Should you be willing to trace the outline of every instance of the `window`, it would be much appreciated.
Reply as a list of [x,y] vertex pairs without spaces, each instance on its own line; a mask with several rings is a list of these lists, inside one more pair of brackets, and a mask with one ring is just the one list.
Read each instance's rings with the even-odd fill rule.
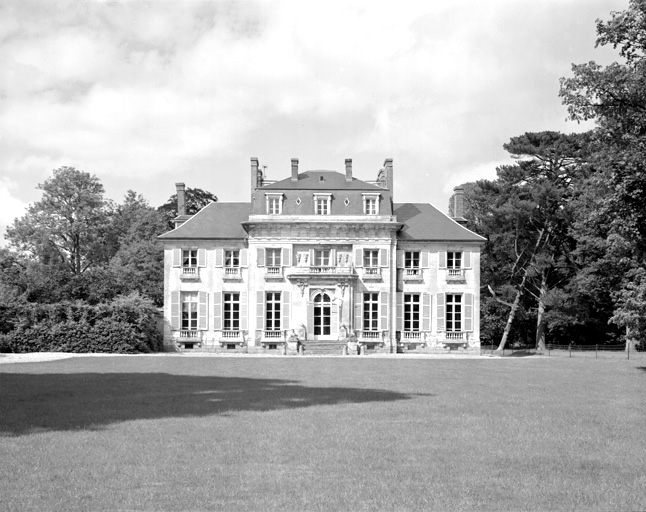
[[198,257],[198,253],[197,249],[186,249],[182,251],[182,267],[186,268],[189,267],[197,267]]
[[364,293],[363,297],[364,301],[363,308],[363,331],[378,331],[379,309],[379,294],[375,292],[371,292],[369,293]]
[[451,332],[458,332],[462,330],[462,296],[457,294],[446,294],[446,331]]
[[377,203],[376,198],[366,198],[364,208],[364,213],[367,215],[376,215],[377,213],[377,207],[376,209]]
[[364,250],[363,255],[363,266],[367,268],[374,268],[379,266],[378,257],[380,252],[376,249],[372,249],[368,250]]
[[182,297],[181,306],[181,330],[188,331],[198,330],[198,292],[185,292],[180,296]]
[[404,331],[413,332],[418,332],[420,329],[420,294],[404,294],[404,319],[403,317],[404,325]]
[[404,261],[405,275],[413,276],[414,275],[419,275],[420,271],[420,251],[405,251],[404,256]]
[[281,267],[281,249],[274,248],[272,249],[266,249],[265,255],[266,261],[265,263],[267,267]]
[[447,252],[447,268],[456,270],[458,269],[462,269],[462,252]]
[[331,194],[314,194],[314,199],[315,215],[330,215]]
[[223,295],[223,331],[238,331],[240,328],[240,294],[237,292],[225,292]]
[[314,251],[314,266],[319,267],[328,267],[331,265],[330,261],[331,251],[328,249],[318,249]]
[[331,334],[331,301],[329,295],[325,293],[318,293],[314,299],[313,316],[313,334],[327,336]]
[[225,250],[225,268],[240,268],[240,250]]
[[282,213],[282,201],[283,199],[282,194],[266,194],[266,199],[267,215],[278,215]]
[[363,194],[363,198],[364,214],[367,215],[379,215],[379,194]]
[[281,316],[281,292],[266,292],[266,300],[265,331],[281,331],[281,326],[280,318]]

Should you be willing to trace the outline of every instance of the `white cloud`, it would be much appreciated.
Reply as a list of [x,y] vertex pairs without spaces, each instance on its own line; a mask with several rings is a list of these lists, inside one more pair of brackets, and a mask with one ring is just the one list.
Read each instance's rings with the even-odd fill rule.
[[17,187],[15,183],[5,178],[0,178],[0,247],[8,245],[5,236],[7,227],[13,224],[14,219],[23,216],[28,205],[15,198],[13,194]]

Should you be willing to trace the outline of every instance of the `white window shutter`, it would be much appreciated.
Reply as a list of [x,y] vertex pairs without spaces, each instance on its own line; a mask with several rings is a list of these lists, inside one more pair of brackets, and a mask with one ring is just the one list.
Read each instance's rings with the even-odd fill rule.
[[180,248],[174,248],[172,251],[172,266],[175,267],[180,267],[182,264],[182,249]]
[[388,267],[389,264],[388,259],[388,250],[383,248],[379,250],[379,266],[382,267]]
[[396,316],[397,314],[396,323],[396,331],[403,331],[403,292],[396,292]]
[[381,316],[381,330],[387,331],[389,328],[389,321],[388,323],[389,317],[389,292],[381,292],[381,312],[380,310]]
[[224,257],[223,250],[222,248],[217,248],[215,252],[215,267],[222,267],[223,265],[223,261]]
[[281,316],[282,314],[281,323],[281,329],[285,330],[290,328],[290,308],[291,304],[290,297],[290,291],[283,291],[281,294]]
[[257,267],[261,267],[265,265],[265,248],[257,248]]
[[198,330],[208,330],[208,294],[204,291],[200,291],[198,294]]
[[248,249],[244,248],[240,250],[240,266],[246,268],[248,265]]
[[180,291],[171,291],[171,330],[180,330]]
[[244,331],[248,331],[248,295],[246,291],[242,291],[239,296],[240,304],[239,303],[240,310],[239,308],[240,314],[240,330]]
[[362,330],[363,328],[362,318],[363,294],[359,292],[355,293],[354,314],[354,330]]
[[463,254],[463,268],[471,268],[471,252],[469,251],[464,251]]
[[282,249],[281,260],[281,264],[284,268],[285,267],[291,266],[291,260],[290,262],[291,256],[291,252],[289,248],[284,248]]
[[423,293],[422,296],[422,323],[421,321],[422,331],[427,332],[431,330],[430,320],[431,314],[431,297],[429,293]]
[[214,294],[213,315],[213,328],[216,332],[222,330],[222,292],[217,290]]
[[430,264],[430,256],[429,251],[425,250],[421,250],[421,264],[422,268],[429,268]]
[[447,264],[447,255],[446,251],[440,251],[439,254],[439,268],[446,268]]
[[397,250],[396,253],[396,260],[397,268],[404,268],[404,251],[402,250]]
[[363,266],[363,250],[359,248],[355,248],[355,267],[359,268]]
[[445,293],[437,293],[437,331],[445,331]]
[[197,254],[198,267],[206,267],[206,250],[203,248],[199,248]]
[[465,331],[469,332],[473,331],[473,293],[465,293],[464,296],[465,300],[464,315],[464,321]]

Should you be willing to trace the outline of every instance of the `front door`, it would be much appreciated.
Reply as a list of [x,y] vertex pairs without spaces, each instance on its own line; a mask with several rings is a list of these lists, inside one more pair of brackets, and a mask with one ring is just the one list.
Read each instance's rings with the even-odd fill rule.
[[320,292],[315,295],[313,302],[313,322],[312,331],[315,339],[331,339],[332,335],[332,304],[330,296],[324,292]]

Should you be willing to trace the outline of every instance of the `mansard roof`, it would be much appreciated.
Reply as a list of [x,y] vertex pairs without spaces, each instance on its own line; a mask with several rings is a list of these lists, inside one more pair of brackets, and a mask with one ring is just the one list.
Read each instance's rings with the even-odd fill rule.
[[292,181],[291,177],[261,187],[261,190],[357,190],[378,191],[385,192],[386,190],[373,184],[353,178],[352,181],[348,182],[345,175],[334,171],[327,171],[317,170],[315,171],[309,171],[298,174],[298,181]]
[[397,217],[397,221],[404,224],[398,234],[398,239],[404,241],[447,241],[484,242],[485,238],[471,231],[459,224],[430,204],[422,203],[395,203],[393,214]]
[[245,239],[247,235],[241,223],[247,221],[252,211],[250,203],[234,203],[212,202],[178,227],[160,236],[161,240],[184,239]]

